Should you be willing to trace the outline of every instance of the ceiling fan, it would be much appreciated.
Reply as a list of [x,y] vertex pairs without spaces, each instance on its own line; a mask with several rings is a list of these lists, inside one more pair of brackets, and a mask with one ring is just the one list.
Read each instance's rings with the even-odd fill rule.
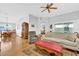
[[44,12],[46,9],[50,14],[51,11],[49,10],[53,9],[57,9],[57,7],[53,7],[53,3],[49,3],[45,6],[47,7],[40,7],[45,9],[44,10],[40,12]]

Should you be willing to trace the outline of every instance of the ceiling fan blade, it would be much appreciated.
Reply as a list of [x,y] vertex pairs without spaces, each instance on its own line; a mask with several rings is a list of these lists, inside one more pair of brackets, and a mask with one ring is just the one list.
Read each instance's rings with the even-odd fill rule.
[[39,7],[42,8],[47,8],[45,7]]
[[50,3],[50,5],[48,2],[47,7],[51,7],[53,4],[54,3]]
[[45,12],[43,11],[47,10],[47,8],[42,11],[40,12]]
[[49,7],[49,3],[48,2],[46,7]]
[[53,5],[53,3],[49,4],[52,5]]
[[52,9],[57,9],[57,7],[53,7],[53,5],[52,7],[53,3],[47,3],[47,6],[45,7],[40,7],[42,8],[46,8],[42,11],[40,12],[44,12],[46,9],[50,14],[51,10]]
[[50,9],[57,9],[57,7],[50,7]]
[[50,13],[50,9],[48,9],[49,14]]

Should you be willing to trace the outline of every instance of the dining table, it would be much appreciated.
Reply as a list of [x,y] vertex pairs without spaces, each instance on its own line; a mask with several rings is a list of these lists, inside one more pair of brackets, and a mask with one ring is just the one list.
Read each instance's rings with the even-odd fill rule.
[[16,32],[10,31],[5,31],[7,32],[2,32],[1,35],[1,39],[5,41],[10,41],[13,37],[15,34],[14,33]]

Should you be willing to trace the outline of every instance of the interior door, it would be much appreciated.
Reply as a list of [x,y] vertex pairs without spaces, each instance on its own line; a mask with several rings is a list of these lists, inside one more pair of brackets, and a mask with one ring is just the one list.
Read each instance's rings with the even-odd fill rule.
[[22,38],[27,39],[28,39],[28,29],[29,31],[28,27],[28,23],[24,22],[22,25]]

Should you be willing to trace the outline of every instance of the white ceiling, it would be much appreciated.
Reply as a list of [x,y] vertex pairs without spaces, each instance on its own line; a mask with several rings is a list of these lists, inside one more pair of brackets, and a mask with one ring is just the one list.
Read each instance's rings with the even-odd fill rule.
[[6,17],[7,16],[10,20],[14,20],[19,19],[30,14],[35,15],[33,16],[44,17],[48,17],[55,16],[67,13],[77,11],[79,10],[79,3],[56,3],[53,5],[59,9],[55,10],[52,10],[52,13],[48,13],[47,11],[43,12],[40,11],[44,9],[40,8],[42,6],[46,6],[46,4],[44,3],[0,3],[0,14],[1,16],[5,16]]

